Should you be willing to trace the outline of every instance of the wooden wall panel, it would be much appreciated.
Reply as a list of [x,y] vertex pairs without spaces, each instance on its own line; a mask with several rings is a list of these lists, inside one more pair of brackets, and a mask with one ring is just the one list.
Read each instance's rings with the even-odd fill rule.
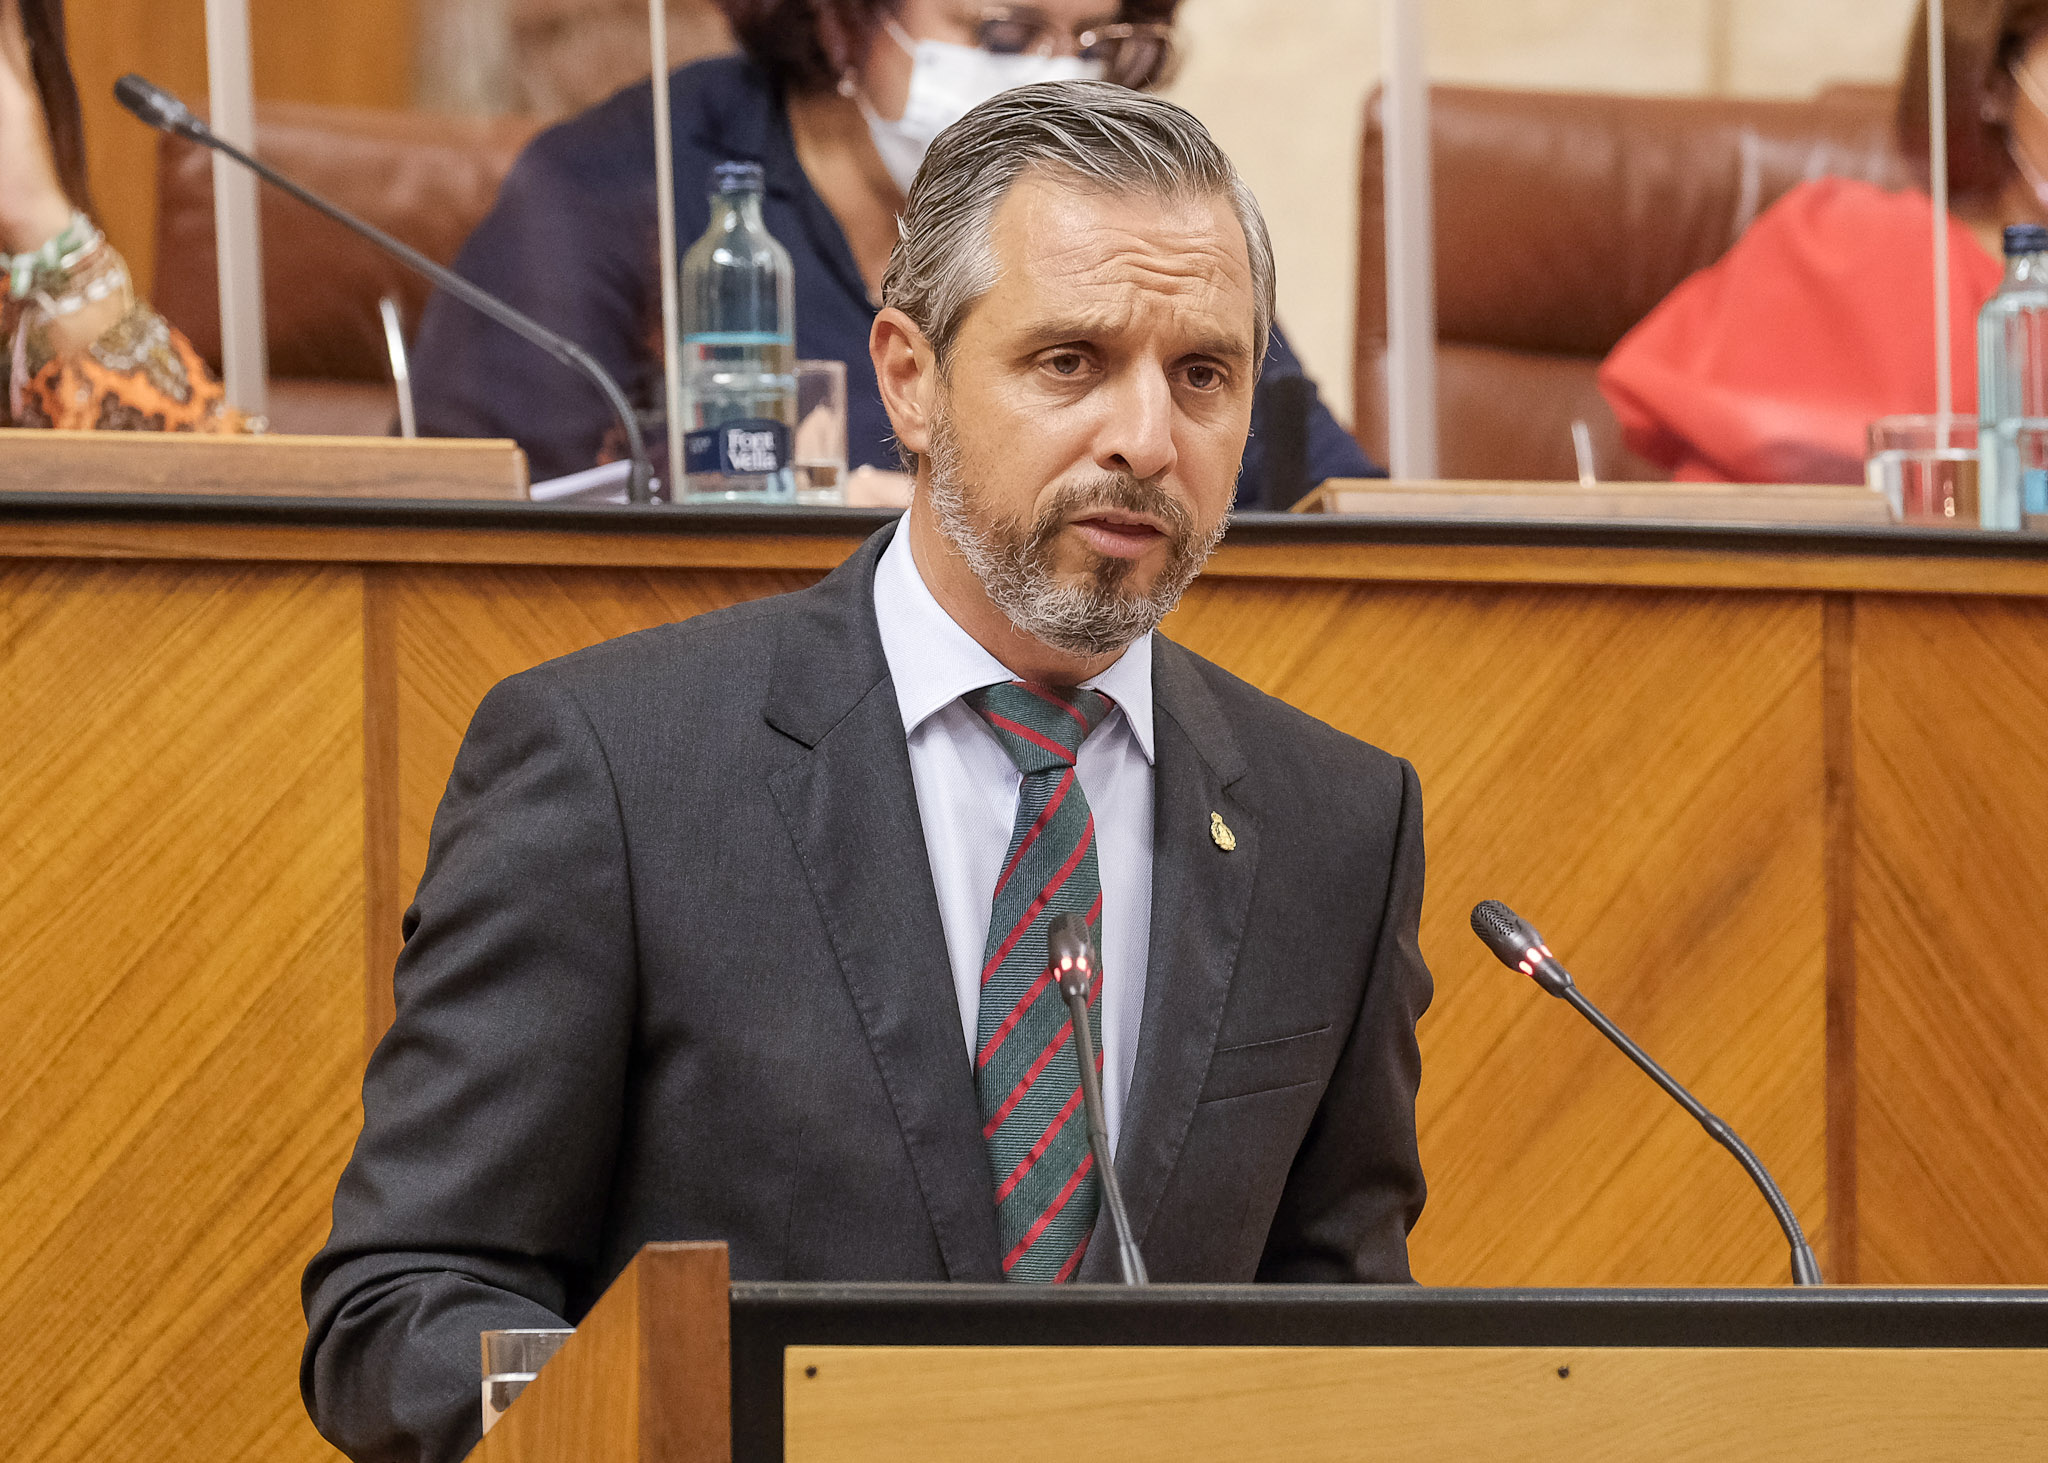
[[[156,209],[156,135],[126,113],[111,97],[116,78],[135,70],[196,104],[208,89],[202,0],[74,0],[68,8],[69,50],[84,109],[90,169],[97,215],[117,248],[124,253],[145,296],[153,283]],[[301,0],[249,0],[254,88],[259,99],[398,108],[411,103],[415,0],[352,0],[346,4],[308,4]]]
[[[1731,1159],[1577,1018],[1492,962],[1465,926],[1474,901],[1503,896],[1557,936],[1594,996],[1743,1132],[1776,1172],[1827,1260],[1821,603],[1818,597],[1448,588],[1209,580],[1198,584],[1168,629],[1187,644],[1298,706],[1417,761],[1428,802],[1431,871],[1425,942],[1440,988],[1425,1034],[1424,1144],[1437,1196],[1415,1240],[1418,1272],[1439,1283],[1774,1282],[1785,1276],[1785,1253],[1761,1201]],[[604,637],[803,583],[811,576],[409,567],[388,572],[397,706],[396,884],[374,917],[385,933],[372,972],[385,999],[399,916],[421,872],[432,814],[473,707],[498,678]]]
[[347,4],[308,4],[303,0],[250,0],[253,84],[258,98],[334,105],[391,108],[408,107],[414,96],[415,0],[352,0]]
[[2041,976],[2048,926],[2042,878],[2048,841],[2048,605],[2016,600],[1910,599],[1870,596],[1856,612],[1858,1186],[1862,1279],[1869,1282],[2012,1283],[2048,1280],[2048,985]]
[[357,1124],[362,814],[360,596],[352,570],[28,562],[0,569],[0,717],[10,742],[0,773],[0,1135],[0,1334],[11,1342],[0,1390],[8,1456],[44,1460],[332,1459],[297,1399],[298,1272],[326,1233],[328,1199]]
[[814,582],[820,575],[808,572],[659,572],[530,568],[465,568],[436,566],[395,570],[377,581],[375,615],[388,620],[396,704],[397,806],[393,809],[398,846],[391,889],[371,892],[373,1000],[370,1029],[372,1041],[389,1022],[389,969],[399,947],[399,922],[423,872],[431,824],[467,725],[488,688],[504,677],[602,640]]
[[1424,791],[1430,861],[1423,942],[1439,988],[1423,1027],[1422,1150],[1434,1193],[1412,1247],[1419,1278],[1455,1284],[1772,1283],[1787,1278],[1787,1253],[1763,1203],[1731,1158],[1574,1014],[1495,962],[1468,930],[1473,903],[1502,897],[1546,932],[1587,993],[1746,1137],[1776,1174],[1826,1259],[1821,608],[1818,597],[1204,581],[1166,627],[1177,639],[1311,714],[1415,761]]
[[75,0],[67,7],[68,49],[83,108],[90,180],[96,217],[128,262],[138,290],[147,297],[154,282],[154,234],[156,222],[156,135],[118,106],[111,92],[117,78],[134,70],[189,100],[205,94],[207,77],[203,0]]
[[[1502,896],[1546,928],[1589,991],[1753,1141],[1818,1236],[1832,1276],[1846,1269],[1827,1235],[1827,996],[1855,995],[1855,1052],[1834,1073],[1852,1099],[1860,1280],[2037,1284],[2047,1277],[2048,997],[2030,976],[2048,939],[2039,875],[2048,826],[2048,600],[1858,594],[1854,608],[1814,593],[1382,582],[1315,576],[1329,561],[1305,554],[1302,578],[1206,578],[1168,627],[1181,640],[1314,714],[1416,760],[1427,796],[1431,871],[1423,941],[1440,986],[1424,1031],[1423,1144],[1435,1194],[1413,1247],[1419,1276],[1438,1283],[1782,1282],[1785,1252],[1736,1166],[1569,1012],[1491,962],[1464,926],[1474,900]],[[43,1459],[330,1459],[296,1399],[297,1273],[325,1233],[329,1196],[358,1120],[366,903],[384,977],[449,763],[477,699],[500,676],[608,636],[813,581],[820,559],[725,539],[678,542],[669,567],[256,564],[235,561],[96,558],[0,559],[0,1001],[0,1333],[18,1340],[0,1385],[7,1454]],[[1826,986],[1824,897],[1832,887],[1855,923]],[[1827,830],[1854,840],[1854,858],[1826,857]],[[144,553],[132,528],[99,551]],[[164,530],[190,556],[192,529]]]

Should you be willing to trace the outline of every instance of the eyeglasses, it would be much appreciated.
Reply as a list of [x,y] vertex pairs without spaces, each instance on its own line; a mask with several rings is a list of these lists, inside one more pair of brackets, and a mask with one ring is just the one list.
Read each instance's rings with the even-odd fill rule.
[[1104,79],[1137,90],[1159,87],[1170,81],[1179,59],[1170,24],[1162,22],[1123,22],[1110,17],[1086,21],[1068,30],[1033,6],[992,6],[962,17],[974,28],[976,46],[997,55],[1072,55],[1101,64]]

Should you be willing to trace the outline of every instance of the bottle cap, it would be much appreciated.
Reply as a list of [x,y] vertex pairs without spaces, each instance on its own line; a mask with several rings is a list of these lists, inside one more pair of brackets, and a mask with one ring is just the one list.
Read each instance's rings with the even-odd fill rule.
[[2004,254],[2009,257],[2048,251],[2048,227],[2034,224],[2008,225],[2003,232]]
[[[720,193],[739,192],[762,192],[764,185],[764,170],[760,163],[748,161],[726,161],[715,165],[712,170],[713,191]],[[2048,230],[2043,230],[2044,237],[2048,237]]]

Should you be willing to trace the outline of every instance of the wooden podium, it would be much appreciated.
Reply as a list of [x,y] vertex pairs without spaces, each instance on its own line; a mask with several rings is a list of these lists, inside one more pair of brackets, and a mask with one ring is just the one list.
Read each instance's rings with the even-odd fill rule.
[[979,1285],[731,1285],[722,1244],[646,1246],[475,1452],[475,1463],[719,1463],[1103,1456],[1121,1460],[1544,1459],[2034,1459],[2048,1454],[2048,1290],[1538,1290],[1229,1286],[1015,1288]]
[[[1562,941],[1581,980],[1770,1161],[1835,1278],[1895,1285],[2048,1285],[2048,991],[2037,973],[2048,934],[2048,618],[2048,535],[1429,521],[1246,513],[1166,628],[1181,643],[1337,728],[1410,757],[1426,789],[1430,888],[1421,935],[1439,990],[1422,1028],[1421,1148],[1433,1192],[1410,1246],[1418,1276],[1440,1285],[1772,1285],[1785,1253],[1740,1169],[1596,1036],[1494,962],[1468,930],[1472,903],[1503,896]],[[493,682],[585,644],[814,582],[886,519],[878,512],[680,510],[501,501],[351,501],[258,443],[241,472],[293,476],[310,497],[191,495],[203,473],[179,452],[181,493],[50,491],[118,481],[80,455],[43,474],[23,437],[0,438],[0,695],[10,745],[0,784],[0,1327],[33,1340],[0,1375],[7,1456],[70,1463],[338,1462],[303,1414],[299,1271],[326,1236],[335,1181],[357,1132],[364,1047],[388,1022],[400,922],[464,726]],[[1593,1345],[1602,1332],[1488,1333],[1487,1345]],[[1527,1292],[1428,1291],[1429,1303],[1501,1306]],[[745,1286],[730,1331],[745,1376],[754,1296]],[[1230,1344],[1307,1343],[1284,1328]]]

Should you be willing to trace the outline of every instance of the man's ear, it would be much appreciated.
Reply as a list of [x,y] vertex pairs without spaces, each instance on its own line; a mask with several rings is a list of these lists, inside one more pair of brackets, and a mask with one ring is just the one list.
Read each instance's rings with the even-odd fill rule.
[[871,328],[870,352],[882,399],[898,441],[905,450],[921,457],[928,454],[933,405],[938,391],[938,370],[934,353],[922,330],[901,310],[891,307],[880,310]]

